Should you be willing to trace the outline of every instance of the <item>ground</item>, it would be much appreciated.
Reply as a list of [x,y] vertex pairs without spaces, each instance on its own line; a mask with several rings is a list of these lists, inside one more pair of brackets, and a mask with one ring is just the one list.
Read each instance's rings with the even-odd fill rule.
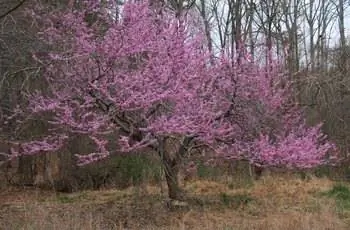
[[64,194],[30,188],[8,188],[0,193],[0,228],[5,230],[20,229],[46,230],[55,229],[65,230],[76,229],[93,230],[108,229],[188,229],[261,230],[292,230],[299,229],[303,230],[350,229],[350,212],[347,206],[341,205],[350,201],[350,193],[345,182],[341,184],[327,179],[314,178],[306,180],[300,178],[280,175],[266,177],[255,183],[237,189],[229,183],[222,183],[204,180],[197,180],[189,182],[185,185],[186,190],[191,198],[187,206],[179,207],[175,210],[169,208],[164,194],[158,186],[145,185],[124,190],[112,190],[86,191],[70,194]]

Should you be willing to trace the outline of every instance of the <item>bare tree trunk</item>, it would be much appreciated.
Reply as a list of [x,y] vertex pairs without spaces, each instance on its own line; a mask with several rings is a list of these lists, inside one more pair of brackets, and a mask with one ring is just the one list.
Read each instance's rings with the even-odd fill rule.
[[[314,26],[317,13],[318,13],[318,9],[316,7],[316,11],[314,11],[315,4],[315,0],[310,0],[308,8],[306,7],[304,8],[306,20],[307,23],[309,28],[309,47],[310,45],[309,53],[310,57],[311,71],[314,71],[315,67],[315,51],[314,38],[315,30]],[[307,50],[306,41],[306,38],[305,41],[305,50]],[[307,51],[306,52],[306,57],[307,55]]]
[[340,40],[340,44],[341,48],[345,47],[346,45],[345,31],[344,16],[344,2],[343,0],[339,0],[339,26]]
[[178,177],[179,169],[179,165],[177,161],[176,157],[170,155],[169,150],[167,152],[166,147],[166,139],[164,138],[159,138],[158,154],[159,154],[162,164],[164,168],[165,176],[168,188],[168,195],[170,199],[179,200],[183,200],[183,193],[179,186]]
[[200,1],[201,5],[200,10],[201,16],[203,20],[206,37],[207,41],[208,51],[210,52],[211,56],[210,60],[212,64],[214,60],[213,52],[213,48],[211,36],[210,31],[210,27],[207,12],[206,14],[206,9],[205,0],[202,0]]
[[34,157],[32,156],[20,156],[19,159],[18,173],[19,179],[19,184],[24,185],[33,185],[34,183]]
[[168,188],[168,195],[170,199],[179,200],[185,200],[185,195],[184,191],[180,188],[179,179],[179,173],[182,160],[185,156],[187,149],[191,142],[192,138],[185,137],[178,148],[172,153],[171,150],[167,144],[167,138],[158,138],[159,145],[157,149],[159,155],[164,168],[165,176]]
[[248,25],[248,29],[249,41],[250,51],[251,61],[254,62],[255,50],[255,45],[253,37],[253,21],[255,9],[255,5],[253,0],[250,0],[249,5],[249,20],[247,20],[249,24]]
[[338,13],[339,30],[340,36],[340,43],[341,55],[340,59],[341,63],[341,67],[344,72],[346,72],[346,58],[347,60],[346,53],[346,39],[345,34],[344,15],[344,0],[339,0]]
[[167,154],[164,154],[164,156],[162,160],[165,172],[165,176],[168,188],[168,195],[170,199],[179,200],[183,200],[184,198],[184,193],[182,189],[180,188],[179,183],[179,165],[173,160],[168,157],[167,158]]
[[244,47],[241,47],[244,45],[242,39],[242,7],[242,2],[241,0],[237,0],[235,7],[235,22],[231,22],[234,23],[235,23],[235,32],[234,30],[235,37],[236,49],[238,56],[238,64],[240,63],[242,58],[243,58],[243,51]]
[[[298,24],[299,14],[298,10],[294,10],[292,18],[292,22],[290,34],[291,44],[292,50],[292,58],[291,69],[293,73],[298,71],[299,67],[299,47],[298,42],[299,44],[298,33]],[[294,8],[298,8],[299,6],[300,1],[298,0],[294,0],[293,3]]]

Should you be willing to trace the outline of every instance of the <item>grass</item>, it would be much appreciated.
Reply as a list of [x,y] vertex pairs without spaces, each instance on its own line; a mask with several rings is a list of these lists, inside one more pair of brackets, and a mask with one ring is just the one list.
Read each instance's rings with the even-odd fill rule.
[[204,180],[196,180],[186,184],[185,188],[191,197],[195,198],[196,202],[190,202],[190,208],[185,210],[169,211],[165,203],[166,198],[158,186],[144,185],[140,187],[132,187],[122,190],[108,189],[110,190],[86,191],[69,194],[61,194],[33,189],[19,189],[11,188],[0,193],[0,229],[10,230],[21,229],[45,230],[58,229],[66,230],[77,229],[95,230],[110,229],[195,229],[250,230],[281,229],[290,230],[298,229],[303,230],[350,229],[350,214],[348,205],[340,207],[341,203],[350,203],[350,192],[347,184],[338,184],[326,179],[318,178],[313,178],[308,181],[295,177],[279,176],[268,176],[251,186],[234,189],[226,183]]
[[332,188],[325,192],[321,193],[321,195],[329,197],[334,199],[336,203],[336,210],[339,216],[343,218],[346,223],[350,224],[350,190],[348,186],[344,184],[336,183]]
[[221,193],[220,196],[222,202],[224,206],[230,207],[237,208],[241,206],[246,205],[251,202],[255,200],[247,194],[241,194],[229,195],[225,193]]
[[332,189],[324,193],[326,195],[336,198],[338,200],[346,202],[350,201],[350,190],[347,185],[341,184],[335,184],[332,188]]

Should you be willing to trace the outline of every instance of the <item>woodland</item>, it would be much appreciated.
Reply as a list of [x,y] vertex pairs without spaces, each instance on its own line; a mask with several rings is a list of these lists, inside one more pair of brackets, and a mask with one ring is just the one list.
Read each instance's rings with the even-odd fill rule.
[[350,174],[349,163],[350,137],[350,82],[348,78],[350,66],[350,48],[348,28],[350,3],[340,0],[66,0],[0,0],[0,229],[350,229]]

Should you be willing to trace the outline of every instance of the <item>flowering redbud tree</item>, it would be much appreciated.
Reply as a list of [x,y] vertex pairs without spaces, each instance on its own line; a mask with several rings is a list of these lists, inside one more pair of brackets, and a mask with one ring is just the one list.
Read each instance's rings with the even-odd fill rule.
[[[84,7],[53,12],[45,20],[47,27],[42,34],[45,41],[53,47],[52,52],[44,58],[33,56],[46,65],[45,77],[47,84],[47,92],[37,92],[30,96],[30,109],[33,114],[48,113],[53,117],[49,122],[53,128],[49,130],[50,134],[39,140],[22,143],[20,151],[13,151],[14,156],[24,154],[32,154],[59,150],[71,136],[77,133],[88,136],[96,145],[96,152],[86,155],[77,154],[78,164],[83,165],[108,157],[111,153],[106,136],[118,130],[118,147],[120,151],[129,152],[149,148],[158,152],[164,165],[170,198],[181,199],[182,195],[178,186],[177,177],[180,161],[192,144],[210,147],[217,156],[232,159],[245,159],[256,165],[265,166],[282,166],[292,168],[308,168],[327,163],[334,158],[335,147],[325,139],[325,135],[320,130],[320,125],[310,128],[306,126],[301,109],[291,100],[290,87],[281,67],[272,63],[262,65],[251,63],[243,57],[238,60],[232,60],[224,54],[210,62],[211,55],[205,51],[205,36],[188,31],[188,19],[185,14],[174,14],[166,9],[156,10],[145,1],[130,2],[125,4],[120,18],[111,17],[112,10],[106,10],[108,1],[101,6],[98,1],[84,1]],[[168,138],[177,137],[180,143],[175,150],[170,151],[166,144]]]

